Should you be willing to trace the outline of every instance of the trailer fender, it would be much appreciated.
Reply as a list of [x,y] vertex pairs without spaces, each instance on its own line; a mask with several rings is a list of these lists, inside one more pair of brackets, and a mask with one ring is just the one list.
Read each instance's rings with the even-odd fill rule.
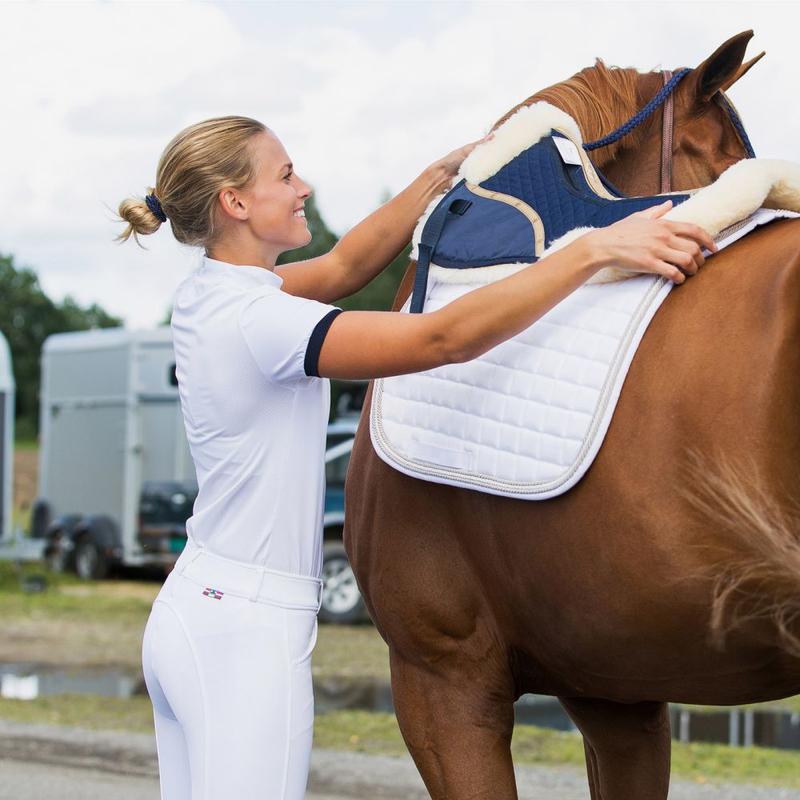
[[41,539],[42,538],[47,538],[52,520],[52,509],[50,503],[44,498],[39,497],[32,503],[29,534],[31,538]]
[[121,561],[123,551],[120,534],[116,524],[111,518],[99,515],[85,517],[75,529],[74,542],[74,568],[79,577],[85,580],[96,580],[105,578],[113,566]]
[[101,515],[91,515],[82,518],[75,528],[73,538],[76,544],[81,540],[88,537],[103,551],[106,556],[112,559],[119,559],[122,555],[122,543],[119,529],[114,520],[109,517]]

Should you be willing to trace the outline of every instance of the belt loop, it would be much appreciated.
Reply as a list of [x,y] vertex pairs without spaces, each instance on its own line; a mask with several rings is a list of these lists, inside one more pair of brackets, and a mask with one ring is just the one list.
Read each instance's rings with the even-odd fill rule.
[[266,572],[263,567],[259,568],[260,576],[255,586],[255,588],[249,599],[252,602],[256,602],[258,599],[262,589]]

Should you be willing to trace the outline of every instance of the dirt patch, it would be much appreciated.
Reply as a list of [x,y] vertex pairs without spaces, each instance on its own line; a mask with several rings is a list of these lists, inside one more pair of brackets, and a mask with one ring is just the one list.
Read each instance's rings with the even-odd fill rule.
[[126,626],[78,620],[53,619],[17,619],[3,621],[3,635],[0,639],[0,663],[33,662],[38,664],[71,667],[117,666],[137,671],[141,668],[141,642],[144,625]]
[[35,448],[16,448],[14,453],[13,492],[13,506],[20,513],[27,513],[36,497],[38,478],[38,461],[39,451]]
[[162,585],[158,583],[139,581],[102,581],[61,586],[59,590],[61,594],[74,597],[125,598],[144,600],[150,603],[154,600]]

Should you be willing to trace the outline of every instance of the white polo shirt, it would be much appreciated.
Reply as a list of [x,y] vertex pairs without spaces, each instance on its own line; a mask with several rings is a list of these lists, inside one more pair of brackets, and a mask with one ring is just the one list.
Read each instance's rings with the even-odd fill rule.
[[318,577],[321,570],[322,526],[325,486],[324,458],[329,407],[329,380],[317,377],[317,359],[326,332],[341,309],[281,291],[282,277],[262,267],[233,265],[203,256],[201,266],[177,287],[171,321],[180,399],[187,436],[197,473],[199,492],[186,528],[189,538],[215,554],[293,574]]

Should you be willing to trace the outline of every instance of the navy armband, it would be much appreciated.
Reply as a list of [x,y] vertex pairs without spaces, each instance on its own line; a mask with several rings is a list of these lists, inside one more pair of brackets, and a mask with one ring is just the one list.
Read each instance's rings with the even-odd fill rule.
[[331,325],[338,315],[344,311],[339,308],[334,308],[318,321],[313,330],[309,338],[304,360],[304,370],[306,375],[310,377],[319,377],[318,365],[320,352],[325,338]]

